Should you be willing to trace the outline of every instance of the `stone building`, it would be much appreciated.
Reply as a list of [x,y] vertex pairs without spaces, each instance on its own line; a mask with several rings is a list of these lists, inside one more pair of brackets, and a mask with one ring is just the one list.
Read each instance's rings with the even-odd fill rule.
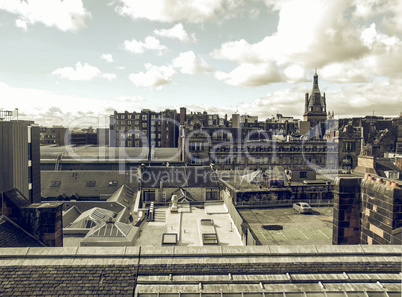
[[145,109],[140,112],[130,112],[118,113],[116,110],[110,120],[110,146],[123,147],[177,147],[178,139],[179,116],[176,110],[172,110],[166,109],[165,111],[157,112]]
[[213,200],[219,200],[219,185],[217,176],[210,166],[198,166],[192,167],[182,166],[178,167],[172,166],[140,166],[138,175],[140,178],[139,182],[140,186],[142,201],[144,205],[151,202],[160,203],[171,203],[172,196],[175,195],[178,197],[178,202],[203,202]]
[[[325,93],[321,94],[318,84],[318,75],[316,71],[313,78],[313,84],[311,92],[305,94],[305,108],[303,116],[303,122],[301,122],[301,129],[300,133],[304,135],[306,134],[310,134],[310,136],[313,131],[311,129],[318,126],[323,123],[327,120],[326,101]],[[314,136],[318,136],[320,132],[316,131]]]
[[362,129],[359,127],[354,127],[350,124],[346,124],[338,129],[332,129],[327,137],[328,141],[333,143],[337,145],[338,151],[339,168],[345,170],[351,170],[357,166],[358,157],[361,152]]
[[273,137],[270,132],[249,128],[207,128],[196,130],[192,130],[185,127],[181,127],[181,135],[180,160],[190,165],[205,165],[214,164],[215,168],[220,170],[239,169],[266,169],[272,166],[283,166],[288,169],[295,168],[304,168],[311,167],[317,169],[337,169],[338,163],[337,152],[338,154],[338,145],[335,143],[330,143],[324,140],[309,140],[297,138],[285,137]]
[[334,196],[333,244],[394,244],[401,245],[402,223],[402,190],[396,182],[389,181],[366,174],[364,178],[353,177],[349,178],[339,178],[335,181]]

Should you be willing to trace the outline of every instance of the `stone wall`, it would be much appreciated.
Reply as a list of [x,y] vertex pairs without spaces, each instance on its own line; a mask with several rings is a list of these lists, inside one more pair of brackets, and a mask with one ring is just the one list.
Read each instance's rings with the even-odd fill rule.
[[335,180],[334,193],[333,225],[333,238],[332,240],[333,244],[358,244],[360,240],[360,208],[361,178],[338,178]]
[[[200,276],[197,284],[202,282],[203,276],[228,275],[237,274],[241,277],[251,274],[277,275],[276,282],[283,276],[288,277],[288,282],[292,280],[292,274],[303,273],[338,273],[343,276],[348,273],[384,273],[400,274],[401,246],[313,246],[271,246],[237,247],[224,246],[202,247],[102,247],[93,248],[85,247],[45,248],[0,248],[0,296],[135,296],[138,278],[149,274],[153,280],[152,286],[158,280],[158,276],[167,276],[175,274]],[[348,282],[347,277],[335,281]],[[173,288],[175,283],[171,282]]]
[[[402,189],[391,185],[390,183],[386,184],[380,179],[374,180],[364,179],[362,180],[361,195],[362,200],[361,211],[361,235],[360,244],[390,244],[396,240],[393,237],[392,231],[402,226]],[[401,239],[399,237],[399,244],[401,243]]]
[[339,178],[335,181],[334,198],[333,233],[333,244],[401,244],[400,232],[396,231],[402,227],[402,190],[397,184],[390,181],[385,182],[381,179],[372,177],[367,175],[365,179],[357,178]]

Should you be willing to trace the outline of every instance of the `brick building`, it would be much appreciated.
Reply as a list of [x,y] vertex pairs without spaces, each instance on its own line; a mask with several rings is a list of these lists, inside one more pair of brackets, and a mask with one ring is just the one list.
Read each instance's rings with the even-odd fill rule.
[[62,219],[62,203],[55,202],[49,203],[31,203],[28,198],[24,196],[21,192],[16,189],[12,189],[4,192],[0,203],[0,213],[11,220],[30,234],[48,246],[55,246],[59,247],[63,246]]

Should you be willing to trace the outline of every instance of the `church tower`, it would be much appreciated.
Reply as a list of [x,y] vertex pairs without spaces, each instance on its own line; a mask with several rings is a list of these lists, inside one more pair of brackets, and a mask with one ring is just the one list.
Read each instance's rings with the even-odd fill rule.
[[318,123],[327,121],[326,103],[325,92],[322,96],[318,86],[318,75],[316,70],[315,72],[313,82],[313,86],[310,94],[306,93],[305,96],[305,111],[303,116],[303,120],[310,123],[310,127],[315,127]]

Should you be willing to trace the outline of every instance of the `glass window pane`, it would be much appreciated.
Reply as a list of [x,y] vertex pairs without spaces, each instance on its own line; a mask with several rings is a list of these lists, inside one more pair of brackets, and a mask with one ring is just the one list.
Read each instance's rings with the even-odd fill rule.
[[263,297],[262,293],[244,293],[244,295],[243,293],[244,297]]
[[401,292],[387,292],[388,296],[391,297],[400,297],[401,296]]
[[[371,297],[386,297],[385,293],[380,291],[376,291],[378,292],[367,292],[368,296]],[[401,296],[400,294],[399,296]]]
[[287,292],[285,293],[286,297],[305,297],[304,292]]
[[307,297],[325,297],[325,296],[324,292],[306,292]]
[[284,294],[281,292],[275,292],[269,293],[265,292],[265,297],[284,297]]
[[358,291],[356,292],[346,292],[348,296],[349,297],[366,297],[365,293],[361,291],[360,292]]
[[222,293],[222,296],[225,297],[242,297],[242,294],[240,293]]
[[346,297],[346,296],[343,291],[339,291],[341,292],[325,292],[326,296],[329,297]]

